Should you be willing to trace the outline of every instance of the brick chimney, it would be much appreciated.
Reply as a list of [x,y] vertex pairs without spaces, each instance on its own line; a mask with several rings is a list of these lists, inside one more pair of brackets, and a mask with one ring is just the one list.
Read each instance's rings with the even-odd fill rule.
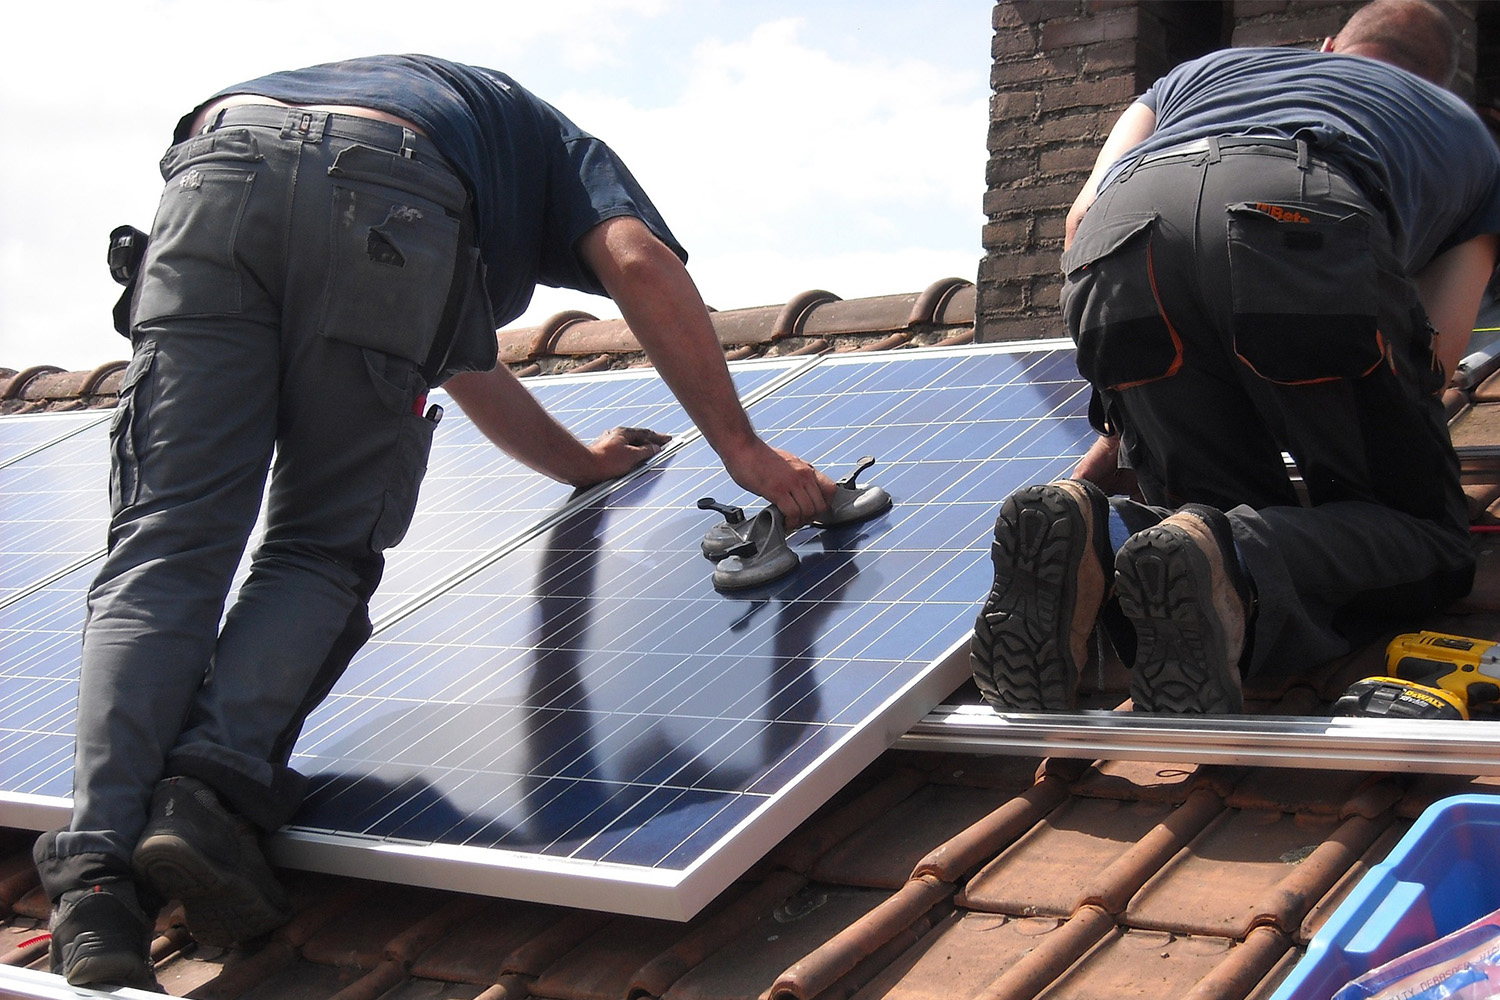
[[[1315,48],[1362,4],[1345,0],[1002,0],[994,6],[990,114],[982,259],[977,279],[976,340],[991,341],[1063,336],[1057,301],[1061,280],[1058,266],[1066,211],[1089,173],[1098,150],[1118,114],[1154,80],[1177,63],[1221,47],[1281,45]],[[1476,66],[1476,51],[1484,56],[1500,47],[1500,4],[1466,0],[1441,0],[1465,40],[1454,90],[1471,100],[1477,92],[1482,103],[1500,96],[1500,63],[1488,73]]]

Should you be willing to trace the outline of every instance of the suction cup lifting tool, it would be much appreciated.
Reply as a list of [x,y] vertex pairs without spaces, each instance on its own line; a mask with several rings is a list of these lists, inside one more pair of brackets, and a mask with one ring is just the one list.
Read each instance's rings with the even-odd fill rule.
[[702,540],[701,549],[704,556],[716,562],[728,555],[731,550],[744,543],[751,522],[747,521],[743,509],[719,503],[711,497],[704,497],[697,501],[698,509],[718,511],[725,519],[709,529]]
[[859,459],[852,473],[836,483],[836,490],[830,501],[828,512],[813,523],[821,527],[833,527],[858,523],[882,514],[892,506],[892,498],[882,487],[875,485],[860,487],[857,483],[858,476],[864,471],[874,465],[876,460],[873,456],[865,456]]
[[727,551],[713,571],[713,584],[717,589],[726,591],[744,589],[772,582],[788,574],[799,565],[800,559],[787,545],[784,517],[778,507],[771,505],[748,521],[742,522],[743,532],[741,542]]

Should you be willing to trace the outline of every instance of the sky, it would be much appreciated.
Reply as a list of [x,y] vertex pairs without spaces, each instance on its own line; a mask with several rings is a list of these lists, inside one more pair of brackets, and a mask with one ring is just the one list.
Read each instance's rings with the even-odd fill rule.
[[[19,370],[42,363],[74,371],[129,357],[129,345],[113,331],[109,312],[119,292],[103,263],[109,230],[122,223],[148,230],[162,184],[157,165],[178,118],[218,89],[268,72],[379,52],[424,52],[505,71],[620,152],[690,254],[689,269],[710,307],[728,309],[783,303],[805,289],[821,288],[845,298],[918,291],[949,275],[973,280],[980,260],[992,5],[984,0],[410,0],[242,0],[234,4],[179,0],[53,0],[29,4],[25,30],[8,33],[0,66],[0,119],[6,123],[0,184],[0,366]],[[577,308],[606,319],[620,315],[608,299],[542,287],[515,326],[537,325],[553,312]]]

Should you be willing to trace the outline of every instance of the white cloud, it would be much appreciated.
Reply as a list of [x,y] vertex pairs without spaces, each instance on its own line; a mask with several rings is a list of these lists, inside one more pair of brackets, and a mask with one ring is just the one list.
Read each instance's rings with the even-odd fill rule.
[[[622,152],[691,252],[694,274],[713,305],[727,309],[782,301],[806,287],[824,287],[845,297],[916,290],[949,273],[971,278],[979,260],[989,26],[986,5],[960,0],[923,18],[972,18],[972,27],[934,39],[886,30],[910,12],[894,0],[882,20],[879,3],[803,5],[783,0],[746,5],[710,0],[427,0],[416,17],[407,0],[248,0],[229,6],[182,0],[91,1],[32,5],[28,33],[9,35],[0,67],[0,105],[11,139],[0,177],[0,366],[88,368],[126,355],[126,345],[108,326],[116,290],[102,266],[106,233],[119,222],[148,227],[161,182],[154,166],[178,117],[214,89],[261,72],[377,51],[425,51],[506,69]],[[607,300],[539,290],[538,304],[520,323],[538,323],[556,304],[614,315]],[[965,52],[923,50],[922,42],[955,39]]]

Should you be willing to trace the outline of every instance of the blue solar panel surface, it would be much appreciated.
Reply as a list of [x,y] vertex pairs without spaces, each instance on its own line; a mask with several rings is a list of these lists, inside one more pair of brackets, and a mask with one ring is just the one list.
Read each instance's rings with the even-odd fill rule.
[[868,453],[879,461],[863,478],[884,486],[897,500],[889,515],[858,527],[797,532],[791,539],[803,562],[793,576],[753,592],[717,593],[697,544],[713,518],[693,505],[704,494],[746,504],[701,440],[497,560],[378,634],[305,729],[295,763],[314,778],[315,790],[295,825],[402,841],[500,849],[577,860],[685,870],[869,719],[966,632],[989,579],[988,540],[998,500],[1019,484],[1052,477],[1074,461],[1091,434],[1082,416],[1087,399],[1066,354],[1040,351],[884,358],[821,364],[751,408],[761,433],[834,473]]
[[[538,888],[533,871],[569,884],[621,877],[676,889],[716,864],[724,886],[834,791],[818,775],[852,775],[888,743],[890,717],[919,718],[967,673],[957,656],[989,581],[988,545],[997,505],[1016,486],[1066,473],[1090,439],[1085,392],[1068,350],[1047,345],[883,354],[735,367],[760,433],[839,477],[867,453],[878,461],[860,480],[887,488],[896,507],[868,524],[792,534],[802,566],[786,579],[748,592],[717,593],[698,543],[716,516],[694,506],[701,496],[758,509],[728,478],[709,447],[691,434],[655,465],[612,489],[579,497],[506,459],[453,407],[439,430],[417,520],[391,559],[371,641],[305,728],[292,762],[313,778],[313,792],[285,838],[284,860],[351,871],[342,849],[410,850],[471,875],[401,868],[400,878],[591,905],[588,890]],[[93,563],[69,572],[86,544],[29,575],[48,585],[0,597],[0,816],[10,797],[68,795],[78,626]],[[532,390],[585,439],[617,423],[686,431],[686,417],[650,372],[536,380]],[[58,440],[0,472],[30,475],[94,519],[96,545],[102,538],[106,459],[100,426],[92,461],[72,457],[88,438]],[[634,897],[597,906],[663,915],[675,908]],[[10,508],[3,523],[7,563],[23,508]],[[334,855],[297,853],[302,843],[336,846]],[[0,498],[25,480],[0,479]]]
[[[445,417],[436,434],[416,516],[401,545],[387,553],[387,568],[371,608],[376,623],[395,609],[466,568],[563,507],[571,497],[571,488],[530,470],[500,451],[440,392],[431,398],[445,407]],[[650,370],[611,374],[611,376],[555,376],[528,381],[530,390],[562,424],[586,441],[615,426],[649,427],[673,435],[691,430],[691,423],[663,382]],[[739,394],[747,398],[803,362],[742,365],[734,373]]]
[[76,432],[24,453],[0,466],[0,573],[0,603],[10,599],[103,552],[108,512],[107,476],[107,424],[96,420],[79,426]]

